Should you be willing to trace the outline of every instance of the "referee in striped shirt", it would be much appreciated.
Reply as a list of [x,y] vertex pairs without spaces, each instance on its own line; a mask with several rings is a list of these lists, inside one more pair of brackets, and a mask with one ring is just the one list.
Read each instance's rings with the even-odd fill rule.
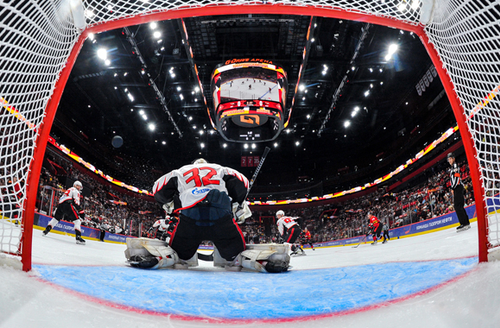
[[464,208],[464,188],[461,179],[460,171],[458,166],[455,160],[454,154],[450,152],[447,156],[447,160],[451,167],[450,174],[452,193],[453,194],[454,208],[458,218],[460,224],[457,228],[457,232],[463,231],[469,229],[470,225],[469,218]]

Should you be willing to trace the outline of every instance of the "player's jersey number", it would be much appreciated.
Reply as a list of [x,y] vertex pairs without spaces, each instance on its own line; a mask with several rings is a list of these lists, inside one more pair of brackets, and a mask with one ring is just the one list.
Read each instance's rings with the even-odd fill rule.
[[215,184],[216,185],[220,185],[220,180],[216,178],[212,178],[218,173],[215,169],[208,167],[200,167],[198,168],[194,168],[185,172],[182,176],[187,177],[184,183],[188,184],[193,181],[196,187],[211,185]]

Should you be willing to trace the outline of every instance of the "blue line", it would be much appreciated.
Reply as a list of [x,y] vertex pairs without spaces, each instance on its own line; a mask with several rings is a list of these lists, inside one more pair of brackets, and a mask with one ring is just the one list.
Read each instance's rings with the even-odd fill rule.
[[477,258],[468,258],[438,261],[410,262],[366,265],[328,269],[293,271],[282,274],[268,274],[249,272],[234,272],[186,270],[143,270],[126,267],[83,267],[34,265],[35,268],[45,280],[88,295],[111,302],[139,309],[179,315],[228,319],[277,319],[330,314],[378,304],[414,294],[425,290],[454,278],[474,268],[477,264]]

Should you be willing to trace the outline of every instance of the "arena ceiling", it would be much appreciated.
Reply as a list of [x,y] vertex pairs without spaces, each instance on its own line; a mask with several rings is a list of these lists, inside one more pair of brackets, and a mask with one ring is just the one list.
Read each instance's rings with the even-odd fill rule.
[[[301,182],[309,186],[322,182],[321,192],[329,192],[377,178],[393,170],[438,137],[456,122],[441,83],[434,73],[432,63],[419,38],[414,34],[396,29],[360,22],[308,16],[274,15],[255,15],[209,16],[161,21],[114,30],[90,36],[85,42],[72,71],[59,106],[52,130],[57,140],[109,175],[130,184],[149,189],[156,178],[199,157],[235,168],[250,177],[256,168],[241,167],[241,156],[260,156],[267,145],[272,148],[256,184],[256,191],[270,191]],[[211,74],[217,65],[236,58],[256,58],[270,60],[284,68],[288,75],[287,111],[291,111],[290,124],[275,141],[247,145],[227,142],[212,127],[207,110],[213,100],[210,91]],[[125,143],[119,148],[112,147],[112,137],[120,135]],[[339,175],[350,176],[342,182]],[[300,72],[300,84],[295,93]],[[198,88],[200,79],[203,91]]]

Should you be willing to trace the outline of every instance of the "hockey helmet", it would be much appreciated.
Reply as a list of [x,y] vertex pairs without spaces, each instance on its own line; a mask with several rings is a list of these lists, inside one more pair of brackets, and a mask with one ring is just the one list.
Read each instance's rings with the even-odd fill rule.
[[282,216],[286,215],[285,214],[283,210],[279,210],[276,212],[276,216],[280,215]]
[[79,190],[82,190],[83,188],[83,186],[81,182],[77,180],[77,181],[74,182],[73,187],[79,187]]

